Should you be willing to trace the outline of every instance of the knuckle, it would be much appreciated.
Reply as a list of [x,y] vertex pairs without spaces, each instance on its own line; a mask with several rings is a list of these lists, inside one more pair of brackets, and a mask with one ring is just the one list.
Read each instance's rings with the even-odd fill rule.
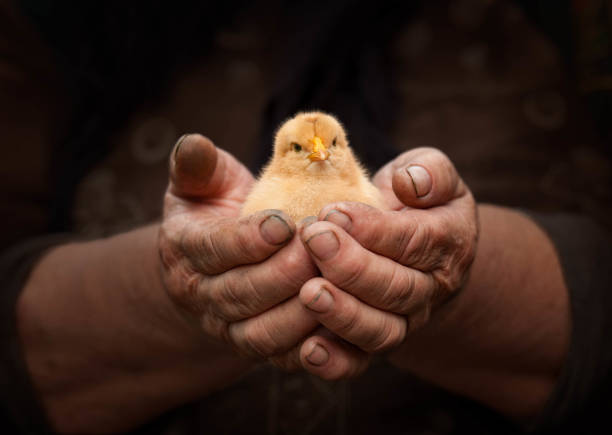
[[203,299],[203,292],[200,291],[202,280],[201,276],[195,273],[190,273],[186,271],[175,270],[175,278],[171,279],[171,285],[169,285],[167,291],[170,298],[178,305],[192,313],[201,313],[204,308],[205,302]]
[[402,226],[399,230],[395,232],[395,236],[393,240],[395,247],[394,251],[394,255],[391,257],[394,261],[402,263],[406,260],[407,253],[408,251],[408,247],[415,233],[414,229],[411,231],[409,226]]
[[183,285],[184,290],[180,296],[185,303],[192,303],[196,302],[199,291],[200,284],[201,280],[198,274],[192,273],[187,279],[184,286]]
[[[229,319],[242,319],[248,317],[252,314],[250,308],[240,296],[243,293],[254,294],[255,292],[248,274],[240,274],[240,279],[234,274],[222,278],[222,282],[220,291],[216,292],[215,296],[213,300],[216,307],[221,314]],[[246,292],[238,290],[242,287],[243,289],[245,285],[247,288]]]
[[366,266],[366,262],[361,260],[359,255],[349,256],[350,260],[341,265],[339,264],[335,269],[335,273],[338,276],[335,283],[338,287],[345,289],[352,289],[358,281],[362,279]]
[[381,307],[398,312],[403,312],[412,302],[415,285],[415,279],[413,274],[407,273],[399,274],[397,270],[394,267],[391,277],[390,282],[381,295]]
[[171,268],[178,263],[180,258],[180,254],[176,248],[176,243],[172,239],[171,235],[164,225],[162,225],[159,232],[158,237],[158,249],[159,255],[162,265],[166,270]]
[[212,231],[209,227],[193,232],[183,231],[180,240],[180,245],[185,255],[191,259],[199,267],[204,271],[207,272],[216,266],[215,261],[218,257],[217,249],[212,235]]
[[244,332],[244,342],[248,347],[261,357],[266,358],[276,355],[283,351],[282,345],[276,340],[271,332],[264,322],[260,321],[257,321],[246,326]]
[[257,237],[253,232],[254,225],[253,224],[254,221],[253,216],[249,216],[246,220],[240,220],[235,233],[235,246],[236,252],[239,252],[241,256],[243,256],[245,263],[253,263],[259,261],[258,252],[258,245],[255,241]]
[[456,270],[448,263],[432,273],[438,284],[438,288],[441,292],[450,294],[454,292],[461,286],[462,280],[462,274]]
[[349,303],[344,305],[343,309],[337,311],[337,324],[334,332],[338,333],[338,335],[351,334],[353,333],[359,324],[361,313],[360,307],[358,303]]
[[192,245],[192,250],[197,253],[198,262],[206,273],[213,273],[222,267],[223,250],[222,247],[222,239],[219,235],[220,233],[218,229],[215,229],[211,231],[206,230],[202,231],[199,237],[193,238]]
[[432,271],[436,269],[449,260],[455,249],[454,235],[456,232],[450,221],[452,217],[447,218],[443,216],[431,219],[426,223],[419,225],[403,253],[400,260],[401,263],[407,266],[413,266],[420,270],[427,272]]
[[386,317],[382,327],[372,342],[369,350],[373,353],[381,352],[387,350],[392,349],[400,345],[403,341],[405,337],[405,328],[401,328],[400,322],[387,318]]
[[298,245],[296,249],[292,249],[283,256],[278,271],[284,283],[291,288],[299,289],[306,281],[316,276],[316,268],[310,257],[302,245]]
[[444,298],[448,295],[453,293],[459,286],[459,281],[454,273],[453,274],[448,264],[432,272],[432,275],[437,285],[437,297]]
[[419,264],[423,262],[423,257],[431,250],[433,236],[427,225],[418,225],[414,232],[406,242],[400,255],[399,262],[407,266]]

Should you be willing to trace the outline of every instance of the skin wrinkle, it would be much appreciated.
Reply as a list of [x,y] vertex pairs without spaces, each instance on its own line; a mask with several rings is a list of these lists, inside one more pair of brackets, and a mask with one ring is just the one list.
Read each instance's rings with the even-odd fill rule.
[[202,272],[208,275],[223,274],[225,268],[221,261],[222,258],[215,241],[215,236],[219,228],[218,226],[212,231],[203,231],[203,236],[197,239],[201,245],[200,249],[197,247],[190,252],[191,256],[197,258],[202,267]]
[[[252,228],[252,219],[250,219],[246,222],[240,221],[238,230],[235,234],[237,243],[237,248],[235,244],[234,247],[235,251],[231,254],[234,258],[245,257],[240,259],[246,264],[250,264],[258,261],[259,259],[255,253],[258,249],[258,244],[255,240],[256,238],[261,237],[261,234],[255,235],[252,238],[250,234],[244,234],[247,232],[251,232]],[[223,240],[233,240],[232,236],[234,232],[231,228],[227,227],[223,229]],[[276,216],[273,215],[269,216],[260,223],[258,230],[261,231],[261,225],[268,219],[272,219]],[[285,244],[284,242],[276,244],[279,245]],[[277,218],[278,221],[283,219]],[[287,224],[283,221],[285,225]]]
[[[363,262],[359,261],[353,264],[350,264],[350,267],[346,267],[346,263],[344,270],[340,270],[340,274],[344,275],[342,281],[338,282],[340,288],[347,289],[353,288],[356,282],[363,278],[365,266]],[[351,258],[355,258],[355,256],[345,254],[345,256]]]
[[391,320],[389,317],[382,317],[382,326],[377,329],[377,333],[369,346],[369,350],[374,353],[378,353],[396,347],[400,341],[399,339],[400,333],[396,326],[396,322]]
[[[270,354],[272,356],[282,355],[289,351],[296,346],[293,339],[289,342],[285,339],[279,342],[273,338],[274,336],[285,337],[285,327],[279,322],[271,322],[270,317],[263,317],[258,321],[261,321],[264,327],[268,325],[266,329],[273,332],[269,333],[270,339],[275,345]],[[285,311],[288,310],[288,304],[300,305],[298,301],[295,300],[290,302],[285,302],[285,305],[281,309]],[[282,316],[287,316],[284,311]]]
[[[396,248],[397,250],[391,258],[396,261],[402,264],[407,265],[406,259],[408,255],[407,250],[411,240],[417,230],[409,232],[407,231],[397,231],[398,235],[395,239]],[[410,228],[415,228],[411,226]]]
[[[394,309],[390,307],[398,306],[397,301],[399,298],[403,299],[407,298],[403,295],[404,291],[397,291],[398,287],[403,289],[403,286],[396,285],[399,280],[400,282],[400,278],[398,278],[398,267],[392,267],[390,276],[386,274],[383,278],[386,282],[382,286],[383,290],[380,295],[381,306],[385,308],[393,310]],[[377,292],[381,290],[381,287],[376,289]]]
[[335,313],[341,320],[339,323],[338,331],[339,335],[344,335],[354,330],[359,323],[361,317],[361,313],[362,307],[357,303],[344,304]]
[[[417,225],[414,232],[408,241],[408,243],[405,247],[404,252],[406,256],[402,260],[402,264],[411,267],[417,268],[416,265],[422,262],[422,256],[431,250],[429,232],[425,229],[423,225]],[[425,269],[423,272],[427,272]]]
[[[236,318],[241,319],[249,317],[250,312],[239,296],[235,292],[234,288],[235,282],[235,275],[231,275],[233,279],[221,279],[221,286],[216,288],[220,289],[212,297],[212,302],[215,306],[219,307],[217,311],[223,316],[226,321],[230,322]],[[242,277],[240,284],[241,286],[247,284],[252,290],[254,288],[250,279]]]
[[[264,358],[274,353],[270,350],[275,344],[268,330],[261,323],[256,321],[237,328],[240,330],[239,338],[235,340],[238,343],[246,343],[249,347],[255,351],[257,356]],[[230,325],[230,335],[232,328]]]
[[[255,284],[251,275],[247,267],[241,267],[237,272],[239,278],[235,278],[241,283],[246,283],[248,289],[247,293],[253,301],[253,306],[260,307],[268,305],[262,295],[262,293]],[[246,317],[249,317],[253,310],[252,309]]]
[[[283,258],[288,263],[283,267],[278,267],[278,273],[282,274],[286,282],[288,287],[299,289],[309,278],[309,274],[303,273],[305,274],[294,279],[286,272],[291,271],[298,269],[303,263],[297,260],[294,255],[289,255],[288,258]],[[315,273],[314,272],[311,267],[311,272]]]
[[[416,271],[415,272],[406,274],[406,285],[402,286],[398,296],[389,306],[391,310],[399,314],[405,315],[410,313],[422,306],[422,301],[419,300],[422,296],[417,293],[416,288],[416,276],[415,274],[420,272]],[[422,290],[421,289],[421,293],[427,292]],[[426,289],[430,289],[428,285]]]
[[424,286],[427,290],[420,289],[420,291],[417,290],[416,283],[416,274],[408,274],[409,283],[406,287],[405,296],[401,298],[404,300],[405,305],[396,311],[399,314],[410,315],[421,309],[426,302],[427,296],[433,288],[431,284],[432,279],[430,274],[423,273],[424,278],[429,278],[429,285]]

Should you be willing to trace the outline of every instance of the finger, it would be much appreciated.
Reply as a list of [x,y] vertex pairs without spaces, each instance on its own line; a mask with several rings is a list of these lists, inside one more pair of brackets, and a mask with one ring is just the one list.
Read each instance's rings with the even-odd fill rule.
[[245,320],[229,324],[229,335],[231,340],[238,348],[251,355],[265,358],[269,358],[286,352],[293,348],[311,332],[317,327],[318,323],[309,311],[305,308],[296,296],[262,313]]
[[359,375],[367,369],[370,361],[370,355],[355,347],[343,341],[327,331],[319,329],[303,343],[300,349],[300,355],[301,365],[309,372],[325,380],[335,380],[351,378]]
[[228,153],[215,147],[213,143],[207,138],[198,134],[188,134],[179,138],[171,154],[169,163],[170,181],[169,191],[174,195],[185,198],[201,198],[216,197],[233,193],[237,196],[245,196],[253,181],[253,177],[247,169]]
[[368,353],[376,353],[392,349],[400,345],[404,340],[407,330],[407,322],[406,317],[377,309],[362,302],[353,296],[341,290],[323,278],[313,278],[303,285],[298,298],[301,302],[313,315],[324,326],[333,333]]
[[451,200],[460,197],[468,192],[450,159],[442,152],[434,148],[416,148],[401,155],[381,169],[374,178],[374,183],[385,192],[392,190],[398,201],[394,201],[393,209],[399,209],[400,204],[416,208],[427,208],[445,204]]
[[293,237],[296,231],[295,225],[288,216],[279,210],[264,210],[251,215],[240,218],[207,219],[187,225],[181,237],[180,246],[185,256],[190,259],[192,264],[196,270],[208,275],[219,274],[240,265],[257,263],[267,258],[289,242]]
[[200,288],[197,292],[198,297],[201,301],[202,306],[210,306],[213,311],[228,322],[233,322],[257,315],[298,293],[302,285],[309,279],[317,275],[317,270],[310,256],[304,248],[299,238],[294,238],[289,244],[264,262],[252,265],[238,267],[223,274],[205,278],[201,281]]
[[477,219],[471,204],[458,202],[454,204],[455,213],[450,213],[442,208],[434,208],[426,210],[408,209],[397,211],[383,211],[361,203],[346,202],[330,204],[321,210],[320,219],[331,222],[341,227],[365,248],[409,267],[426,272],[430,272],[443,266],[445,260],[458,249],[474,244],[477,236]]
[[375,307],[400,314],[408,314],[423,307],[428,304],[431,296],[436,291],[436,284],[431,275],[404,266],[391,259],[375,253],[365,248],[343,230],[333,223],[324,221],[312,224],[303,230],[301,238],[323,276],[338,287]]

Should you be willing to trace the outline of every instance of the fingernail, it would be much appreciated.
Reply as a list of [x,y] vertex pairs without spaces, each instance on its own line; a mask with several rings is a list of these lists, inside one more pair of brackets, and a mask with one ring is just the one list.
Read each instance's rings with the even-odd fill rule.
[[190,134],[184,134],[178,139],[175,145],[174,152],[175,161],[182,143],[189,135]]
[[329,358],[329,354],[325,348],[318,344],[316,344],[311,352],[306,357],[309,363],[316,366],[320,366],[326,363]]
[[323,286],[321,288],[314,298],[307,304],[307,307],[312,310],[320,313],[324,313],[328,311],[332,307],[334,300],[330,293]]
[[317,222],[317,217],[315,216],[307,216],[300,221],[300,227],[303,229],[307,228],[307,227],[316,222]]
[[412,165],[405,168],[412,181],[417,197],[422,197],[426,195],[430,192],[432,186],[432,182],[431,177],[427,170],[423,167],[418,165]]
[[312,253],[320,260],[324,261],[334,256],[339,248],[339,242],[334,232],[330,231],[325,231],[316,234],[309,238],[306,242]]
[[326,215],[324,220],[334,223],[342,228],[347,231],[351,228],[352,222],[351,217],[346,214],[338,210],[332,210]]
[[260,231],[264,240],[273,245],[278,245],[283,244],[293,237],[293,232],[290,227],[283,218],[275,214],[274,214],[267,217],[260,225]]

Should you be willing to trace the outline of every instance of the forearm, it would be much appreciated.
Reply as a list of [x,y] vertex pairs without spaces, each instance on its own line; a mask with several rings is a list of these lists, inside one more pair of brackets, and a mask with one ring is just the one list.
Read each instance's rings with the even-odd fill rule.
[[34,384],[39,392],[51,421],[62,432],[118,431],[132,426],[168,409],[207,393],[231,381],[248,367],[247,363],[233,356],[228,349],[205,338],[197,322],[179,311],[169,299],[162,284],[157,247],[157,225],[102,240],[65,245],[50,251],[37,265],[25,287],[18,303],[18,322],[26,359]]
[[526,418],[536,415],[542,408],[551,393],[568,348],[570,324],[567,292],[556,253],[550,240],[529,218],[508,209],[490,206],[479,206],[481,236],[469,279],[459,295],[437,311],[428,325],[408,337],[404,345],[391,358],[395,364],[456,393],[468,396],[513,417]]

